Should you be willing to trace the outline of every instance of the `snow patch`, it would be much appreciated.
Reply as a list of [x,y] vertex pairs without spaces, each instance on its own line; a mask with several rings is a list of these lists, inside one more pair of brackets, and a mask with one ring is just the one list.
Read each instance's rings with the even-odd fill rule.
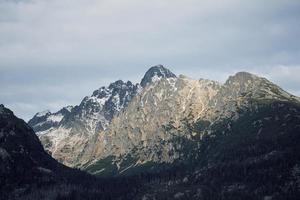
[[154,72],[155,75],[151,78],[152,83],[153,83],[157,82],[161,80],[161,77],[157,75],[157,72]]
[[52,131],[53,129],[54,128],[49,128],[51,129],[48,129],[44,131],[42,131],[36,132],[36,136],[37,134],[38,136],[46,134]]
[[65,106],[67,107],[63,107],[68,111],[69,111],[70,113],[73,108],[73,106]]
[[94,172],[91,173],[93,174],[98,174],[104,171],[106,169],[104,168],[101,169]]
[[53,114],[55,115],[50,115],[47,119],[47,121],[58,122],[60,122],[63,118],[64,116],[61,114]]
[[36,117],[41,117],[46,115],[50,113],[52,113],[48,110],[44,110],[46,111],[38,112],[36,115]]
[[119,111],[120,111],[121,108],[120,103],[120,97],[118,93],[117,95],[113,96],[112,101],[115,105],[116,110]]
[[130,165],[124,169],[120,171],[120,174],[124,172],[133,166],[133,164]]

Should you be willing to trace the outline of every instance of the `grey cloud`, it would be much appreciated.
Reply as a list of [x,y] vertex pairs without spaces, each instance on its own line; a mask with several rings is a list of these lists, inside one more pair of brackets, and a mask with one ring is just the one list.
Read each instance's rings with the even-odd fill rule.
[[[72,1],[50,0],[12,1],[0,0],[0,101],[8,105],[22,117],[27,118],[37,111],[50,108],[54,110],[66,104],[79,103],[82,97],[89,94],[95,89],[117,79],[123,79],[138,82],[148,67],[159,63],[168,66],[172,71],[189,75],[196,79],[202,77],[223,81],[230,74],[241,70],[255,72],[261,75],[266,76],[289,91],[299,93],[298,81],[294,77],[294,72],[286,75],[276,73],[278,66],[284,66],[292,71],[300,66],[300,43],[298,39],[300,32],[299,20],[300,16],[300,4],[299,0],[265,2],[257,0],[251,1],[244,1],[232,0],[227,1],[191,0],[184,1],[174,0],[147,1],[131,0],[106,0],[102,1],[92,0],[76,0]],[[272,74],[269,69],[275,69]]]

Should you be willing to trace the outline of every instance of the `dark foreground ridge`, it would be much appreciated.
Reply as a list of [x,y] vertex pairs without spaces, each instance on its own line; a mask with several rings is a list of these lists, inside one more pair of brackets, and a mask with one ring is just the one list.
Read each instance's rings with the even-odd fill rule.
[[6,108],[1,103],[0,108],[0,200],[15,199],[118,199],[121,195],[122,199],[132,199],[134,194],[131,187],[138,188],[134,181],[131,184],[131,178],[124,181],[121,179],[116,180],[112,179],[98,179],[86,173],[76,169],[69,168],[59,163],[48,154],[44,150],[38,138],[30,127],[22,120],[14,116],[13,112]]

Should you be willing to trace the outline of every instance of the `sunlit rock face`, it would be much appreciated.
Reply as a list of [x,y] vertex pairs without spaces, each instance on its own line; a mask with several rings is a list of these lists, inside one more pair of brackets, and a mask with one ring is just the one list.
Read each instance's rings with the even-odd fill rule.
[[174,151],[174,147],[172,143],[167,142],[172,139],[173,135],[166,130],[166,127],[171,125],[179,129],[181,128],[183,120],[187,120],[192,121],[205,114],[203,112],[208,105],[209,101],[216,95],[220,85],[215,82],[207,80],[193,80],[183,77],[178,78],[167,78],[153,84],[149,85],[138,95],[137,95],[125,110],[112,120],[112,122],[107,130],[99,134],[97,145],[95,145],[95,157],[99,158],[112,155],[119,157],[133,153],[139,157],[139,162],[151,161],[166,162],[171,162],[178,157],[177,153]]

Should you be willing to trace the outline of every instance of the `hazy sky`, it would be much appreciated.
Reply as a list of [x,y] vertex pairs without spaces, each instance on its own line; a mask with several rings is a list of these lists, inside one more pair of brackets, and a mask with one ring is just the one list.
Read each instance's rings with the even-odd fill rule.
[[79,104],[84,96],[90,95],[92,91],[117,79],[130,80],[134,82],[139,82],[146,70],[150,67],[157,64],[163,64],[176,74],[184,74],[194,78],[207,78],[221,81],[225,81],[227,76],[238,71],[248,71],[264,76],[294,94],[300,95],[300,0],[253,0],[249,1],[239,0],[153,0],[149,1],[135,0],[0,0],[0,101],[15,112],[18,116],[27,120],[39,111],[47,109],[54,111],[58,110],[61,106]]

